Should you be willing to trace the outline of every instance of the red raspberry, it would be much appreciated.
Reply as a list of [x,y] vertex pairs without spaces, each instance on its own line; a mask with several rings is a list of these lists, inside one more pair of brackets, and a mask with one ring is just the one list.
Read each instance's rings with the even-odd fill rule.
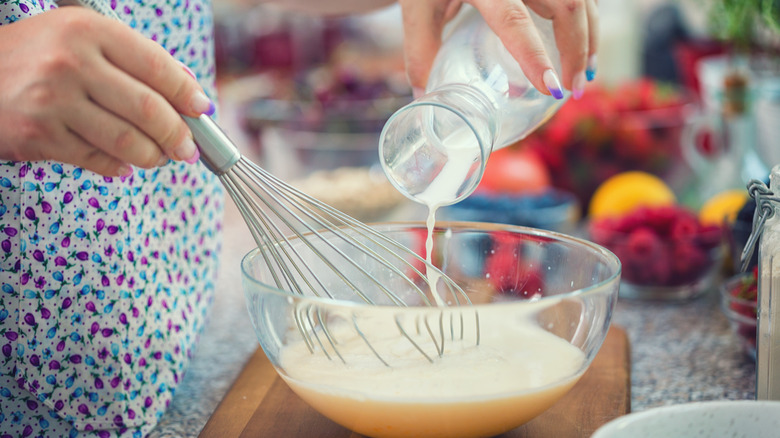
[[707,268],[708,261],[708,257],[705,251],[692,244],[683,242],[679,242],[673,246],[671,255],[672,261],[672,272],[675,277],[674,279],[675,283],[679,284],[687,282],[698,277],[702,270]]
[[722,242],[724,229],[718,225],[700,225],[699,233],[697,237],[697,242],[704,248],[710,249],[716,247]]
[[653,229],[659,236],[668,236],[673,223],[680,217],[681,208],[671,205],[669,206],[662,206],[644,209],[644,213],[647,225]]
[[590,235],[592,240],[597,244],[609,247],[619,241],[621,234],[620,232],[616,231],[617,221],[611,218],[606,218],[592,222],[590,228]]
[[673,240],[681,240],[690,241],[699,234],[700,228],[698,220],[694,218],[684,216],[680,216],[673,222],[669,232],[669,238]]
[[623,278],[626,282],[636,284],[647,285],[651,278],[647,270],[644,265],[640,264],[636,264],[624,263],[623,268]]
[[651,284],[662,285],[668,285],[672,279],[672,267],[669,258],[665,256],[661,256],[653,259],[648,267],[648,271],[652,277]]
[[644,262],[663,255],[663,244],[657,235],[650,229],[646,227],[641,227],[631,232],[626,241],[626,255],[632,261]]
[[645,224],[646,221],[642,215],[644,213],[640,209],[626,215],[616,220],[615,228],[617,232],[628,233]]
[[485,275],[496,290],[501,293],[510,293],[526,299],[542,296],[544,283],[543,277],[537,267],[529,267],[522,256],[520,242],[515,236],[508,236],[495,235],[493,247],[485,263]]

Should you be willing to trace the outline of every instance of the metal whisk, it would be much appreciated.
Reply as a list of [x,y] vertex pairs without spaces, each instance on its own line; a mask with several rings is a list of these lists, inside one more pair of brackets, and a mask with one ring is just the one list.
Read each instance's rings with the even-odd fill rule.
[[[210,117],[203,115],[198,118],[183,117],[192,132],[201,153],[201,161],[218,177],[237,206],[266,262],[276,287],[301,295],[348,299],[357,297],[368,304],[401,306],[418,305],[437,306],[437,293],[449,299],[450,304],[456,306],[471,304],[469,297],[454,281],[406,246],[283,182],[241,155],[235,145]],[[464,339],[466,320],[462,311],[455,316],[443,307],[435,321],[431,322],[427,315],[418,317],[409,331],[400,318],[395,317],[395,325],[402,337],[406,339],[429,361],[445,352],[445,339]],[[336,346],[338,342],[329,331],[327,319],[311,307],[296,310],[295,323],[311,352],[321,351],[330,358],[337,357],[344,361]],[[106,0],[75,0],[80,4],[104,15],[120,20]],[[353,321],[353,329],[382,363],[391,366],[372,345],[357,323]],[[479,316],[475,311],[469,323],[474,325],[474,343],[479,344]],[[420,286],[415,279],[426,280],[428,271],[438,278],[437,285]],[[434,348],[420,343],[425,337],[413,336],[413,332],[426,333]]]
[[[237,206],[259,248],[276,287],[296,294],[337,299],[358,299],[373,305],[407,306],[412,305],[437,306],[439,295],[455,306],[471,304],[468,296],[458,284],[405,245],[294,188],[241,155],[233,143],[210,117],[204,115],[197,119],[184,117],[201,152],[201,160],[218,177]],[[400,335],[406,339],[429,361],[444,354],[446,339],[464,339],[465,326],[473,325],[475,343],[479,344],[479,321],[476,312],[465,321],[462,311],[454,318],[451,313],[440,312],[436,321],[431,322],[427,317],[415,322],[410,331],[398,317],[395,322]],[[342,359],[337,344],[327,327],[327,321],[310,308],[298,309],[295,318],[298,329],[312,352],[316,350]],[[376,357],[386,365],[390,365],[372,345],[355,322],[353,329],[360,335]],[[425,333],[433,346],[421,344],[419,336],[412,336],[411,332]],[[428,284],[427,272],[438,278],[437,284]]]

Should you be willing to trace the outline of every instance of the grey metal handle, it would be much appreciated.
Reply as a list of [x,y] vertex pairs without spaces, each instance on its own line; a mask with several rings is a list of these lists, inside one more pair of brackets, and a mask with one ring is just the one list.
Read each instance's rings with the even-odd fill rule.
[[[202,115],[198,118],[193,118],[182,116],[192,132],[194,139],[200,150],[202,162],[216,175],[221,175],[228,171],[234,164],[240,160],[241,156],[233,142],[229,138],[209,116]],[[118,16],[106,0],[76,0],[82,5],[113,19],[120,20]]]
[[199,148],[201,155],[200,159],[210,170],[217,175],[221,175],[225,173],[240,160],[241,155],[233,143],[228,137],[210,117],[204,114],[197,118],[191,118],[186,116],[182,116],[192,132],[195,141]]

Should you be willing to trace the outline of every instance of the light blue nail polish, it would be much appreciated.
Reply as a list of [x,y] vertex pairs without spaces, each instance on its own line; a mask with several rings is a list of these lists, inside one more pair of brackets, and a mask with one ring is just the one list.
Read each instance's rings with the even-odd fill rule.
[[595,77],[596,71],[593,69],[586,69],[586,78],[588,82],[593,81],[593,80]]

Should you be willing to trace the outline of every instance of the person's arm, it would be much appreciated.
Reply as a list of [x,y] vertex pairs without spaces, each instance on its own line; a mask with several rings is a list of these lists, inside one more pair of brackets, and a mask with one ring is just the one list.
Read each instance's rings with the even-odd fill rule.
[[50,159],[74,164],[107,176],[128,175],[131,171],[130,165],[147,168],[163,164],[168,158],[191,162],[197,161],[198,153],[189,131],[180,114],[196,117],[213,107],[195,79],[158,44],[144,37],[126,25],[81,7],[61,7],[0,28],[0,159],[22,161]]

